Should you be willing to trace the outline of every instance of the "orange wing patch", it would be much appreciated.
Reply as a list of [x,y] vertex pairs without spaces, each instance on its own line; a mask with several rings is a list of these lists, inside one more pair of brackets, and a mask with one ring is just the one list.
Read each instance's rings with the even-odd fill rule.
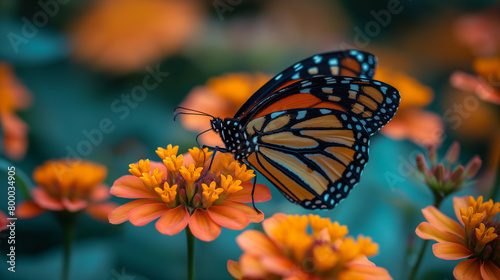
[[274,134],[265,135],[261,138],[265,143],[272,144],[289,147],[296,148],[313,148],[318,146],[318,143],[314,140],[310,138],[303,137],[297,136],[289,132],[279,132]]
[[332,183],[336,181],[340,178],[341,178],[343,173],[346,168],[345,166],[338,162],[326,156],[319,154],[314,154],[310,155],[306,155],[306,157],[310,159],[316,163],[321,169],[321,170],[325,172]]
[[[289,189],[293,186],[293,192],[298,198],[310,199],[314,198],[317,194],[321,194],[327,188],[328,182],[322,175],[317,172],[305,167],[303,162],[294,157],[281,152],[263,147],[261,147],[259,151],[265,156],[276,162],[277,162],[295,174],[299,177],[316,192],[316,195],[311,193],[301,186],[288,176],[282,174],[280,171],[279,173],[270,172],[274,175]],[[294,182],[293,185],[290,181]]]
[[308,136],[327,142],[332,142],[345,145],[349,147],[352,147],[355,141],[354,134],[352,130],[304,130],[300,132],[303,135]]
[[[349,76],[356,77],[359,75],[357,74],[361,72],[361,66],[359,62],[355,59],[351,58],[346,58],[342,60],[341,59],[340,66],[341,66],[340,73],[341,76]],[[345,69],[348,68],[350,69]]]
[[343,126],[337,117],[333,115],[324,115],[326,116],[322,116],[306,120],[296,124],[291,128],[297,129],[306,128],[333,128],[331,127],[338,128]]
[[349,148],[343,147],[337,147],[333,146],[325,149],[325,151],[329,153],[333,156],[335,157],[342,162],[346,166],[352,162],[355,152],[354,150]]

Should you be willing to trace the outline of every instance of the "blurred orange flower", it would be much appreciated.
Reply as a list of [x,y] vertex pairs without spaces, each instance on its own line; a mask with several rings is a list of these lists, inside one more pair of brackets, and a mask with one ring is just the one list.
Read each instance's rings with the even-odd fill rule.
[[[249,73],[230,73],[221,76],[212,78],[207,81],[206,85],[197,87],[192,90],[180,106],[201,111],[214,116],[223,118],[232,117],[243,104],[254,93],[272,77],[261,73],[247,74]],[[210,129],[210,122],[201,120],[200,116],[192,115],[186,115],[181,118],[182,124],[189,130],[200,132]],[[214,146],[224,146],[218,134],[213,131],[210,131],[200,136],[202,142],[207,145]]]
[[287,215],[279,213],[263,221],[264,233],[254,230],[247,230],[237,237],[237,243],[243,249],[243,254],[238,262],[229,260],[227,266],[232,276],[238,279],[335,279],[343,280],[352,279],[392,279],[386,269],[377,266],[368,260],[367,256],[377,255],[378,245],[372,242],[371,238],[360,236],[356,239],[346,235],[348,231],[346,226],[342,226],[336,222],[332,223],[329,218],[322,218],[317,215],[300,216],[296,215]]
[[2,231],[8,228],[8,223],[7,216],[4,212],[0,210],[0,231]]
[[434,98],[432,89],[422,84],[417,80],[401,72],[395,72],[382,67],[377,69],[375,79],[391,84],[401,92],[401,102],[398,111],[395,116],[380,132],[394,139],[402,139],[406,138],[421,146],[435,145],[441,143],[444,126],[442,118],[438,115],[432,112],[421,109],[428,105]]
[[459,18],[455,25],[456,36],[460,41],[471,48],[476,55],[492,55],[497,53],[500,48],[500,19],[498,15],[500,12],[500,7],[496,7],[476,13],[463,16]]
[[32,201],[25,201],[18,205],[16,213],[17,217],[27,219],[36,217],[47,211],[64,211],[73,212],[84,211],[92,217],[100,221],[107,221],[107,217],[110,211],[117,206],[115,203],[105,202],[110,196],[108,186],[101,182],[106,178],[107,170],[105,166],[87,161],[67,160],[51,160],[36,168],[33,174],[33,178],[37,186],[31,190]]
[[72,44],[74,55],[77,59],[88,62],[98,68],[119,73],[124,73],[142,69],[149,64],[177,51],[195,34],[201,25],[204,16],[203,3],[199,1],[165,0],[105,0],[103,1],[95,1],[86,13],[77,20],[72,27]]
[[416,234],[423,239],[431,239],[437,241],[433,246],[433,252],[436,257],[447,260],[467,259],[460,262],[455,268],[453,273],[455,278],[459,280],[480,279],[500,279],[500,224],[497,216],[500,211],[500,202],[494,203],[491,199],[484,203],[482,195],[476,200],[471,196],[455,197],[453,201],[455,213],[459,223],[445,215],[433,206],[429,206],[423,209],[422,212],[427,221],[420,224],[416,230]]
[[488,58],[478,58],[474,60],[473,67],[474,70],[477,74],[477,76],[472,75],[459,71],[454,72],[450,78],[450,83],[455,87],[462,90],[475,93],[480,98],[485,101],[499,105],[500,105],[500,57],[492,57]]
[[25,122],[16,115],[14,111],[25,109],[31,105],[32,100],[32,96],[16,77],[11,67],[7,63],[0,62],[0,122],[2,138],[2,150],[5,155],[12,159],[18,160],[24,157],[26,153],[28,145],[27,135],[28,131],[28,127]]
[[[249,182],[255,175],[252,170],[247,170],[246,166],[233,159],[230,154],[217,153],[209,170],[212,153],[206,148],[202,150],[195,148],[189,150],[189,155],[177,155],[178,146],[169,145],[166,149],[158,148],[156,152],[163,162],[150,162],[149,159],[141,160],[136,164],[130,164],[129,172],[133,175],[125,175],[116,180],[111,189],[111,194],[119,197],[136,199],[117,208],[109,214],[109,222],[113,224],[119,224],[129,220],[134,226],[143,226],[158,218],[156,229],[162,234],[173,235],[178,233],[188,226],[193,235],[202,241],[212,241],[221,233],[221,226],[237,230],[243,229],[251,222],[261,222],[264,217],[262,213],[243,203],[251,203],[253,184]],[[256,184],[253,196],[254,202],[263,202],[271,198],[269,189],[264,185]],[[206,175],[200,179],[202,174]]]

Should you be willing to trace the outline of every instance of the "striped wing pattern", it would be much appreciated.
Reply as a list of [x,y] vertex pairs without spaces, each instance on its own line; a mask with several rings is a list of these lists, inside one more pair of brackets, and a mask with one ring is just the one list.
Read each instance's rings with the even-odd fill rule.
[[252,96],[238,111],[234,116],[242,116],[248,113],[254,106],[259,104],[265,97],[291,82],[299,80],[307,79],[318,76],[345,76],[365,78],[372,78],[377,64],[377,60],[375,56],[367,52],[356,50],[347,50],[318,54],[298,62],[283,71],[274,77],[263,86],[256,92]]
[[340,110],[317,108],[295,109],[277,112],[260,117],[250,122],[246,127],[249,138],[254,144],[255,152],[250,154],[246,159],[251,165],[273,182],[284,195],[291,201],[309,209],[331,209],[348,195],[351,189],[359,182],[360,176],[368,158],[369,135],[360,123],[360,119]]

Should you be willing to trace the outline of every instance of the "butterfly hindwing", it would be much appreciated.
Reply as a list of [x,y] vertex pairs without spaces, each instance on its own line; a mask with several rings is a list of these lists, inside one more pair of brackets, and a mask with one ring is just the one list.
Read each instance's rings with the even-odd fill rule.
[[353,187],[359,182],[360,175],[368,159],[369,135],[360,123],[359,119],[344,111],[322,108],[303,108],[287,110],[266,115],[253,120],[246,126],[249,139],[253,142],[255,151],[245,159],[249,163],[276,185],[281,192],[291,201],[310,209],[326,208],[330,209],[335,207],[337,203],[345,198]]

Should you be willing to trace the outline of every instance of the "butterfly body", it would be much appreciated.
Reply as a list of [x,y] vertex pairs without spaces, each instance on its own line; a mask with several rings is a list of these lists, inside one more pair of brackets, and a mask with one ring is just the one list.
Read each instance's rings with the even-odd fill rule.
[[353,187],[359,182],[363,169],[367,162],[370,137],[391,120],[397,110],[400,100],[400,93],[390,85],[372,79],[377,59],[369,53],[355,50],[350,50],[316,55],[295,64],[277,75],[256,92],[239,110],[233,118],[212,118],[211,123],[212,129],[219,134],[225,146],[218,148],[221,152],[231,152],[236,159],[247,164],[257,170],[276,186],[279,191],[291,201],[309,209],[332,209],[347,196]]

